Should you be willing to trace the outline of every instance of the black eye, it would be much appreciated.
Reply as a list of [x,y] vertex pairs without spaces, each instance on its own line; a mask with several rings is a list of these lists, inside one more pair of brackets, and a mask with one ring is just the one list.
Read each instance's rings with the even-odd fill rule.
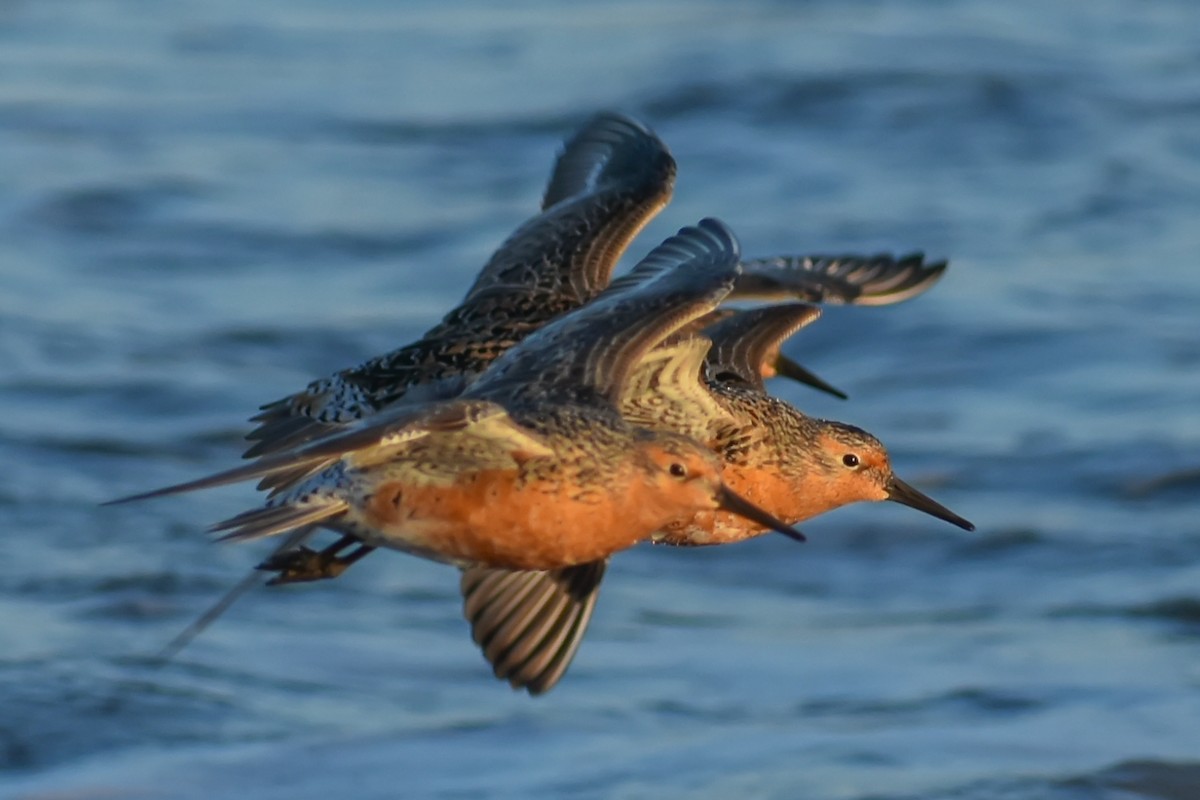
[[843,456],[842,460],[844,465],[847,467],[852,468],[859,466],[860,460],[856,454],[851,453]]
[[687,470],[683,464],[676,462],[669,465],[669,471],[672,476],[682,478],[687,476]]

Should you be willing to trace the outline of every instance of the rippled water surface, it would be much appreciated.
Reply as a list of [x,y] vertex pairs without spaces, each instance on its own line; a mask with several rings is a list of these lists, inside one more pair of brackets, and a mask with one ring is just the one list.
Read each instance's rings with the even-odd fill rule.
[[[758,797],[823,800],[1200,798],[1200,8],[1193,3],[749,2],[457,4],[269,0],[260,3],[38,2],[0,3],[0,456],[7,467],[0,489],[0,796],[17,798]],[[899,472],[978,524],[972,535],[891,504],[842,510],[807,523],[803,548],[778,537],[705,552],[639,548],[615,561],[589,638],[564,684],[536,702],[494,682],[464,630],[453,570],[390,553],[371,558],[336,582],[255,592],[166,668],[147,658],[254,563],[260,550],[210,545],[202,526],[246,506],[247,487],[124,507],[98,508],[102,500],[230,465],[254,407],[419,334],[451,305],[494,247],[534,210],[559,141],[594,110],[612,106],[644,117],[672,147],[680,168],[675,201],[633,246],[633,258],[682,225],[713,214],[735,227],[747,253],[921,250],[953,261],[944,282],[917,301],[887,309],[834,308],[787,346],[789,353],[852,394],[844,403],[783,383],[774,390],[808,411],[866,426],[890,445]]]

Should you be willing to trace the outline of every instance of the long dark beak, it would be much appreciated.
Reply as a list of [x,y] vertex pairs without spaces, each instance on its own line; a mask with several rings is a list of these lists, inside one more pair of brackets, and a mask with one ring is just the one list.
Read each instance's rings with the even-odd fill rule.
[[961,517],[901,480],[893,476],[887,487],[889,500],[908,506],[953,524],[968,531],[974,531],[975,527],[972,523]]
[[849,398],[846,394],[795,362],[781,354],[776,357],[774,366],[778,375],[786,377],[844,400]]
[[736,514],[762,526],[774,530],[800,542],[806,541],[806,537],[799,531],[788,525],[736,493],[727,486],[722,485],[717,495],[718,507],[723,510]]

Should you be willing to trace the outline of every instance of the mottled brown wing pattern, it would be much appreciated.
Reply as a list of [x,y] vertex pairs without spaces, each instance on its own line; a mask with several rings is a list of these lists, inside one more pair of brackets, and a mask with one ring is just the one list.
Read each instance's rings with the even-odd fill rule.
[[738,275],[738,243],[732,232],[720,221],[707,219],[692,227],[685,228],[652,251],[631,273],[587,305],[543,327],[497,361],[475,385],[478,397],[545,394],[562,390],[595,392],[617,405],[627,376],[645,352],[677,329],[714,308],[729,293]]
[[615,264],[634,236],[671,199],[676,165],[663,142],[641,123],[619,114],[604,112],[593,117],[577,134],[567,141],[556,163],[543,200],[543,212],[525,223],[498,249],[471,286],[467,298],[496,286],[546,290],[570,295],[577,304],[585,302],[608,284]]
[[620,114],[599,114],[567,143],[556,165],[544,199],[546,210],[526,222],[499,248],[479,274],[463,302],[418,341],[313,383],[301,392],[266,405],[253,420],[259,426],[247,437],[255,442],[244,455],[249,458],[292,449],[401,399],[411,387],[456,376],[474,377],[505,349],[545,322],[587,301],[607,284],[617,260],[635,234],[670,200],[676,166],[664,144],[645,126]]

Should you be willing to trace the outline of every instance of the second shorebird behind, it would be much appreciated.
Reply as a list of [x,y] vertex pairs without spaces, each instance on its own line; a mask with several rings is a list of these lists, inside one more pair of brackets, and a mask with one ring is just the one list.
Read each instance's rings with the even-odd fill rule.
[[[644,356],[626,384],[621,407],[626,419],[651,429],[679,432],[708,444],[723,460],[725,482],[776,517],[794,524],[853,502],[889,500],[907,505],[971,531],[972,524],[908,485],[893,473],[886,449],[874,436],[852,425],[809,417],[766,393],[762,378],[763,368],[777,363],[781,341],[820,315],[819,308],[802,304],[785,304],[725,314],[699,335],[690,326]],[[585,632],[608,561],[602,560],[548,572],[515,572],[477,567],[465,570],[461,582],[465,615],[471,623],[473,636],[498,677],[535,695],[550,690],[563,675]],[[671,523],[653,536],[655,542],[686,546],[727,544],[758,536],[766,530],[759,523],[706,508],[687,521]]]
[[[855,426],[808,416],[766,392],[762,377],[764,365],[774,364],[782,341],[821,315],[818,308],[801,304],[784,304],[738,312],[707,327],[702,335],[658,348],[668,356],[657,363],[649,357],[635,374],[621,407],[627,418],[639,424],[684,433],[708,443],[726,464],[726,481],[775,514],[795,523],[854,502],[890,500],[916,509],[971,531],[971,523],[910,486],[894,474],[886,448],[875,436]],[[668,529],[655,536],[655,541],[678,545],[720,544],[741,541],[761,533],[763,529],[720,514],[703,514],[688,525]],[[702,371],[690,366],[703,363]]]

